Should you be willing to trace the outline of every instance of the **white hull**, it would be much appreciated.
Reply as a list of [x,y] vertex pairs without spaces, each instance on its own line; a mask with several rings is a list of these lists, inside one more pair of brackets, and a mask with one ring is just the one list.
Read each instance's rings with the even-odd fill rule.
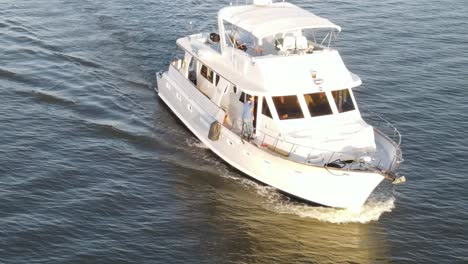
[[223,115],[222,111],[194,87],[191,82],[178,73],[174,68],[170,67],[169,71],[159,76],[157,82],[159,96],[181,121],[207,146],[217,155],[231,165],[249,176],[263,183],[278,189],[286,193],[304,200],[332,207],[357,209],[361,207],[375,188],[385,178],[381,174],[372,172],[339,170],[295,162],[265,150],[247,142],[242,141],[239,135],[224,127],[222,128],[219,140],[213,141],[208,138],[210,124],[214,121],[222,122]]

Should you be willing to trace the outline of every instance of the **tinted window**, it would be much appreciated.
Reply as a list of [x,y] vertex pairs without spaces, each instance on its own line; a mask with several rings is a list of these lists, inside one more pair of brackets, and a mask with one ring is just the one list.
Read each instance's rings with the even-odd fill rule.
[[243,92],[241,92],[241,94],[239,98],[239,101],[243,103],[245,102],[245,93]]
[[320,93],[306,94],[304,96],[305,100],[309,110],[312,117],[327,115],[333,114],[330,105],[326,96],[325,92],[318,92]]
[[268,117],[272,118],[272,116],[268,105],[265,98],[263,98],[262,105],[262,114]]
[[339,112],[340,113],[354,110],[355,108],[351,97],[350,92],[347,88],[342,90],[332,91],[332,94],[338,110]]
[[213,81],[213,74],[212,70],[204,65],[202,65],[200,72],[202,76],[206,78],[206,79],[212,83]]
[[298,98],[297,96],[278,96],[276,97],[272,97],[275,106],[278,113],[278,115],[281,120],[288,119],[292,119],[303,118],[304,116],[299,103]]

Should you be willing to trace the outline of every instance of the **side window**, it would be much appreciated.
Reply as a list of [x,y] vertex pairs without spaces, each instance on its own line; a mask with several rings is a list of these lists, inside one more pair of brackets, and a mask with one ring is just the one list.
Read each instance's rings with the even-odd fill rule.
[[265,98],[266,97],[263,97],[262,106],[262,114],[270,118],[272,118],[272,117],[269,107]]
[[355,108],[351,97],[350,92],[347,88],[342,90],[332,91],[332,94],[339,113],[355,110]]
[[280,120],[291,119],[303,118],[304,116],[299,103],[298,98],[298,97],[294,95],[295,96],[280,96],[272,97],[275,106]]
[[318,92],[320,93],[306,94],[304,96],[305,100],[309,110],[312,117],[327,115],[333,114],[330,105],[326,96],[325,92]]
[[212,70],[204,65],[202,65],[200,72],[202,76],[206,78],[209,82],[213,83],[213,74]]
[[217,86],[220,80],[220,76],[217,74],[216,73],[215,84]]
[[243,92],[241,92],[241,94],[239,98],[239,101],[243,103],[245,102],[245,93]]
[[196,62],[194,58],[192,57],[190,60],[188,68],[188,79],[193,83],[196,85],[197,83],[196,64]]

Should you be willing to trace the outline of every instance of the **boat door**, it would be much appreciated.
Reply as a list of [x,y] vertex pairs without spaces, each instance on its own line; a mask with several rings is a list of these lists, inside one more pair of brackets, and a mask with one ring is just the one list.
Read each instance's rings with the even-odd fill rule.
[[[278,132],[276,124],[272,116],[271,110],[270,106],[273,105],[271,99],[266,97],[261,96],[257,98],[257,101],[262,99],[262,102],[260,106],[261,111],[262,112],[257,115],[259,120],[257,124],[259,125],[259,130],[270,135],[276,135]],[[267,102],[270,101],[270,103]]]
[[254,119],[253,121],[254,135],[256,131],[256,130],[258,115],[257,116],[258,102],[258,98],[260,97],[256,96],[250,95],[246,93],[242,92],[240,97],[239,100],[243,105],[247,98],[251,96],[252,97],[254,101],[253,110],[253,115]]

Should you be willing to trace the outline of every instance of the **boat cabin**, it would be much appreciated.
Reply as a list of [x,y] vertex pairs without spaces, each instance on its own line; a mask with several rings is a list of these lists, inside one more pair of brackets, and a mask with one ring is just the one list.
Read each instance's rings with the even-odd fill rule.
[[[182,57],[172,61],[172,70],[177,71],[204,95],[204,102],[198,102],[220,110],[221,114],[213,113],[228,128],[240,134],[242,127],[242,118],[243,103],[249,95],[254,97],[255,136],[262,139],[261,143],[267,145],[275,143],[275,147],[286,151],[294,145],[296,155],[311,155],[307,146],[314,146],[318,153],[333,152],[375,151],[373,128],[362,120],[351,88],[361,85],[361,80],[346,68],[337,50],[330,47],[331,41],[342,28],[331,22],[289,3],[269,3],[265,5],[232,6],[222,9],[218,14],[218,32],[209,34],[197,34],[176,40],[183,53]],[[305,146],[302,154],[296,146]],[[278,140],[286,143],[282,147]]]

